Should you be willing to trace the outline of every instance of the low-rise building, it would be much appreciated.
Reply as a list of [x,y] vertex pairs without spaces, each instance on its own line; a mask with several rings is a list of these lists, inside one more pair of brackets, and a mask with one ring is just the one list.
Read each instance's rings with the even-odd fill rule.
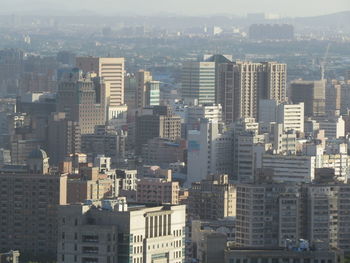
[[140,205],[128,206],[124,197],[112,200],[105,200],[88,204],[81,204],[61,206],[58,220],[59,222],[59,240],[57,244],[58,254],[57,263],[72,262],[97,262],[101,263],[128,262],[136,263],[149,262],[159,262],[180,263],[184,262],[185,256],[185,206],[181,205],[177,206],[148,206]]

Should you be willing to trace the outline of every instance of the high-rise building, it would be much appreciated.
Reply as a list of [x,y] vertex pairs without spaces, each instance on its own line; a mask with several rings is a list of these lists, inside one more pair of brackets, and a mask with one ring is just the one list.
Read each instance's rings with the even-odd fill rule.
[[240,182],[254,182],[256,178],[255,178],[257,169],[261,168],[259,164],[261,164],[262,156],[265,152],[266,148],[265,144],[266,140],[265,136],[258,134],[258,124],[251,117],[246,119],[242,119],[234,123],[233,159],[233,173],[234,179]]
[[229,178],[228,175],[212,175],[204,179],[199,182],[192,183],[189,193],[188,204],[189,208],[188,210],[191,218],[204,219],[211,219],[215,220],[220,218],[224,218],[230,216],[236,216],[236,186],[229,182]]
[[106,88],[106,86],[103,82],[99,84],[99,80],[93,79],[93,75],[85,74],[84,76],[81,71],[73,72],[65,79],[60,82],[57,95],[57,110],[60,112],[65,112],[68,120],[79,123],[81,134],[93,134],[96,125],[101,125],[105,124],[105,106],[103,101],[100,96],[102,90]]
[[223,118],[226,123],[230,123],[240,118],[258,118],[259,101],[262,99],[271,99],[281,103],[286,102],[286,64],[282,64],[274,62],[267,62],[257,63],[236,61],[238,62],[220,65],[218,76],[219,80],[218,82],[221,98],[217,103],[220,103],[223,107]]
[[88,57],[76,57],[76,66],[80,69],[84,71],[85,73],[89,72],[93,72],[95,73],[106,82],[110,83],[110,95],[109,106],[118,106],[124,104],[124,58],[110,58]]
[[333,247],[344,250],[346,253],[350,252],[350,229],[348,225],[350,218],[349,212],[350,208],[350,185],[344,184],[331,183],[329,184],[320,184],[306,185],[305,189],[307,200],[305,203],[307,204],[308,216],[307,223],[305,229],[309,240],[314,241],[319,240],[323,241],[326,246]]
[[216,85],[216,79],[215,75],[216,73],[215,66],[215,62],[184,62],[182,70],[182,97],[186,103],[193,104],[198,104],[215,103]]
[[136,149],[140,154],[143,144],[147,143],[149,139],[152,139],[157,137],[170,139],[175,141],[181,137],[181,117],[179,116],[173,115],[169,107],[167,106],[155,106],[145,113],[141,113],[141,115],[137,116],[136,123]]
[[299,80],[291,82],[290,91],[290,100],[294,103],[298,103],[303,102],[305,109],[305,116],[311,117],[314,116],[325,116],[325,80],[315,81],[309,81]]
[[301,200],[301,196],[300,189],[293,184],[238,184],[237,189],[236,231],[236,242],[238,246],[255,247],[275,247],[284,246],[285,239],[291,239],[298,240],[301,236],[301,218],[300,214]]
[[135,74],[136,78],[137,85],[136,94],[136,102],[137,108],[141,108],[146,107],[146,95],[147,83],[148,83],[153,80],[151,73],[152,72],[141,70]]
[[207,119],[201,119],[198,130],[190,130],[187,137],[188,141],[188,149],[187,158],[188,172],[187,183],[191,183],[200,181],[204,179],[209,175],[214,174],[227,174],[232,175],[232,167],[233,137],[231,131],[224,132],[220,130],[219,122],[214,121],[210,121]]
[[162,206],[152,206],[132,205],[128,207],[125,198],[117,198],[119,199],[105,200],[88,204],[82,204],[61,206],[58,220],[59,224],[58,258],[57,263],[70,262],[102,262],[106,263],[111,262],[162,262],[177,263],[184,262],[185,256],[185,206],[181,205],[175,206],[166,205]]
[[155,81],[153,80],[146,83],[146,101],[145,105],[148,106],[155,106],[160,105],[160,81]]
[[0,171],[1,206],[0,233],[0,251],[8,251],[11,249],[16,249],[20,250],[23,257],[33,261],[40,261],[49,262],[56,259],[57,239],[57,210],[59,205],[66,204],[66,192],[67,176],[49,171],[48,157],[43,150],[37,149],[30,153],[27,159],[27,165],[8,165],[3,167]]
[[54,113],[50,117],[48,124],[48,143],[47,141],[48,149],[48,153],[50,157],[50,163],[57,165],[61,162],[68,156],[71,154],[80,153],[81,149],[81,139],[80,128],[78,123],[66,119],[66,114],[62,112]]

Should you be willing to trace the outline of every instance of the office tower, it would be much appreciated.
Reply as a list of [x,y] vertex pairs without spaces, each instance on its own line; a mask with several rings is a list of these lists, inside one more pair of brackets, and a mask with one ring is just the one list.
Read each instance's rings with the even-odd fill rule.
[[301,218],[300,214],[301,210],[301,197],[300,188],[293,184],[267,184],[262,183],[258,184],[241,184],[237,185],[236,236],[236,242],[238,246],[245,247],[284,247],[285,239],[298,240],[301,236]]
[[60,207],[59,222],[58,263],[69,262],[154,262],[167,262],[174,263],[183,262],[185,257],[185,206],[172,206],[168,205],[160,206],[127,206],[125,198],[117,198],[119,199],[105,200],[88,204],[67,205]]
[[137,182],[137,190],[136,194],[137,198],[136,197],[137,202],[142,203],[165,204],[170,204],[174,205],[179,204],[179,191],[180,189],[179,182],[173,182],[170,174],[166,178],[146,177],[141,178]]
[[6,251],[15,248],[21,251],[21,255],[29,260],[49,262],[56,259],[57,239],[57,209],[59,205],[66,204],[66,190],[67,176],[49,170],[48,158],[46,154],[43,150],[37,149],[30,153],[27,159],[27,165],[7,165],[0,170],[1,207],[0,242],[0,251]]
[[148,111],[150,112],[141,113],[136,119],[136,152],[140,153],[143,145],[147,143],[149,139],[152,139],[157,137],[170,139],[175,141],[181,137],[181,120],[180,116],[173,115],[169,107],[167,106],[155,106]]
[[187,158],[188,172],[187,183],[191,183],[200,181],[204,179],[209,175],[214,174],[227,174],[232,175],[232,157],[233,137],[231,131],[223,132],[220,129],[219,123],[205,119],[201,119],[199,130],[190,130],[188,133],[188,151]]
[[191,187],[189,190],[188,206],[189,208],[188,210],[191,218],[202,219],[210,219],[214,220],[227,217],[236,215],[236,190],[235,185],[229,182],[229,178],[228,175],[212,175],[204,179],[199,182],[192,183]]
[[49,120],[48,125],[48,143],[47,141],[48,149],[48,153],[50,157],[50,163],[56,165],[63,161],[68,156],[71,154],[80,153],[81,151],[81,137],[79,123],[71,121],[66,119],[66,114],[62,112],[58,112],[52,114]]
[[290,100],[294,103],[298,103],[303,102],[305,109],[305,116],[311,117],[314,116],[325,116],[325,80],[317,81],[310,81],[298,80],[292,82],[290,88]]
[[134,109],[136,109],[138,104],[137,101],[137,93],[138,83],[135,74],[127,73],[124,77],[124,102],[127,106],[129,110]]
[[249,38],[253,40],[290,40],[294,39],[294,27],[291,25],[285,24],[281,25],[277,24],[254,24],[249,27]]
[[96,125],[101,125],[105,124],[105,108],[101,100],[99,99],[101,94],[98,90],[98,88],[102,89],[105,88],[103,82],[100,86],[95,83],[93,79],[93,75],[84,75],[81,71],[72,72],[68,77],[60,82],[57,95],[57,111],[61,112],[65,112],[68,120],[79,123],[81,134],[93,134]]
[[225,123],[232,123],[236,119],[235,112],[235,101],[236,97],[235,90],[235,63],[225,63],[218,66],[216,78],[217,92],[217,103],[221,105],[223,114],[223,119]]
[[95,131],[90,134],[85,134],[81,136],[81,152],[88,154],[91,159],[95,159],[99,155],[104,155],[111,158],[112,163],[113,167],[120,163],[125,159],[125,147],[127,134],[122,130],[109,129],[109,127],[104,125],[100,125],[95,127]]
[[158,81],[153,80],[153,78],[151,72],[143,70],[140,70],[135,74],[136,84],[137,85],[136,90],[136,107],[138,108],[142,108],[150,106],[155,106],[160,104],[160,82]]
[[99,167],[83,167],[79,169],[79,175],[69,176],[67,183],[67,203],[71,204],[84,202],[86,200],[100,200],[106,198],[113,198],[118,196],[119,192],[119,180],[113,175],[109,175],[100,173]]
[[215,62],[184,62],[182,70],[182,97],[186,103],[191,104],[198,104],[215,103],[216,84],[215,71]]
[[223,100],[223,95],[224,95],[222,91],[221,86],[220,72],[222,68],[223,67],[227,65],[233,65],[232,61],[233,61],[232,55],[223,55],[217,54],[211,55],[207,54],[203,56],[203,61],[208,62],[214,62],[215,64],[215,103],[217,104],[221,104]]
[[110,95],[109,106],[118,106],[124,104],[124,58],[110,58],[88,57],[76,57],[76,66],[84,72],[86,73],[91,72],[95,73],[106,82],[110,84]]
[[146,93],[145,97],[146,97],[145,105],[148,106],[156,106],[160,105],[160,81],[155,81],[153,80],[146,83]]

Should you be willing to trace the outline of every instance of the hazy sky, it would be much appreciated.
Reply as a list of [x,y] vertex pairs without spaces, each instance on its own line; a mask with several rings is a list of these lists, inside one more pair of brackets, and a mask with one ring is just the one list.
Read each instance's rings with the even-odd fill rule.
[[230,14],[243,15],[254,12],[261,12],[277,14],[284,16],[304,16],[325,14],[343,11],[350,10],[350,0],[0,0],[1,6],[1,13],[11,12],[12,13],[37,12],[47,10],[61,12],[65,10],[70,13],[79,10],[90,10],[93,12],[104,14],[138,14],[151,15],[165,12],[188,15],[202,15],[223,13]]

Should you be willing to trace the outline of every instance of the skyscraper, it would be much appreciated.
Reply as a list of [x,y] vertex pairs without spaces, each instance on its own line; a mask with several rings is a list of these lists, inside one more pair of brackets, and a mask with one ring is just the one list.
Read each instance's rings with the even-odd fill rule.
[[106,82],[110,82],[110,97],[109,106],[118,106],[124,104],[124,58],[110,58],[88,57],[76,57],[76,66],[80,69],[84,71],[85,73],[90,72],[94,72]]
[[305,115],[310,117],[315,116],[325,116],[325,80],[315,81],[310,81],[298,80],[292,82],[290,88],[290,99],[293,103],[297,103],[304,102]]
[[100,97],[101,91],[102,89],[106,88],[104,83],[96,83],[92,76],[88,74],[83,75],[81,71],[73,73],[68,77],[60,82],[57,94],[57,100],[58,104],[57,109],[60,112],[65,112],[67,119],[78,123],[81,129],[81,134],[90,134],[94,133],[95,126],[105,124],[105,106]]
[[184,62],[182,70],[182,98],[186,101],[184,102],[193,103],[197,101],[198,104],[215,103],[215,89],[216,85],[215,70],[215,62]]
[[285,102],[286,98],[286,64],[283,64],[275,62],[269,62],[255,63],[238,61],[234,63],[230,63],[220,64],[217,76],[218,103],[223,106],[223,115],[225,123],[230,123],[240,118],[258,118],[259,101],[262,99],[271,99],[281,103]]

